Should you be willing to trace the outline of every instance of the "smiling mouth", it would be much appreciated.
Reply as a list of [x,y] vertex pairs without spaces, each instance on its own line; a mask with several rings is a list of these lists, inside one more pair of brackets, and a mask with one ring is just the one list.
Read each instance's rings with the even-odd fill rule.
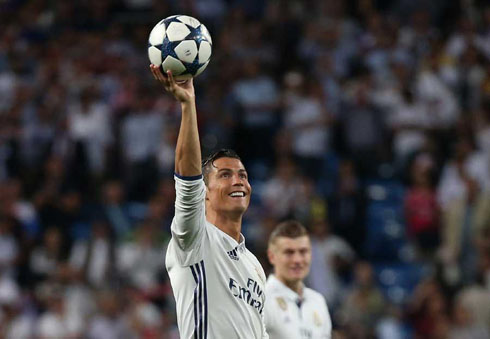
[[292,271],[297,272],[301,271],[304,269],[301,267],[297,267],[295,268],[291,268]]
[[233,192],[228,195],[231,197],[236,198],[245,197],[245,192],[237,191],[235,192]]

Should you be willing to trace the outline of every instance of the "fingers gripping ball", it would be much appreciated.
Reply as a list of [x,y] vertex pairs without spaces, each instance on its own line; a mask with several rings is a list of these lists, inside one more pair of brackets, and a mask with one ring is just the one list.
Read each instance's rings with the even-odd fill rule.
[[148,44],[148,54],[151,63],[162,68],[165,74],[169,69],[177,80],[185,80],[196,76],[203,72],[209,63],[212,51],[212,40],[207,28],[196,19],[192,17],[183,15],[174,15],[162,20],[154,26],[150,34]]

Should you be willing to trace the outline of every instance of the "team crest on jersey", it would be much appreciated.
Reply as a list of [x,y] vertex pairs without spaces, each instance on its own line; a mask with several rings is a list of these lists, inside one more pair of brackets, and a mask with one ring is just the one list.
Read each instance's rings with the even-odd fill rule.
[[320,318],[319,314],[315,311],[314,310],[313,317],[313,321],[316,326],[320,327],[322,324],[321,318]]
[[280,297],[277,297],[276,300],[280,308],[285,311],[287,310],[287,304],[284,298]]
[[238,261],[239,261],[238,253],[237,248],[236,246],[233,250],[229,251],[227,251],[228,256],[233,260]]

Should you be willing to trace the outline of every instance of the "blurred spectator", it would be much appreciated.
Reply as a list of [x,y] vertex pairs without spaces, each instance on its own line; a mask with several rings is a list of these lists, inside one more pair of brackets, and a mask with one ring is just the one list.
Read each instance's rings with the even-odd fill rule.
[[60,142],[59,133],[58,129],[60,124],[60,108],[51,103],[45,102],[39,104],[35,117],[29,117],[24,123],[24,132],[22,136],[22,160],[27,168],[34,171],[41,166],[47,155],[51,153],[55,150],[55,143]]
[[490,332],[487,326],[477,323],[475,319],[464,305],[460,302],[456,302],[456,303],[453,309],[452,325],[449,331],[448,337],[449,339],[464,338],[479,338],[484,339],[490,337]]
[[323,160],[325,155],[329,149],[329,133],[328,124],[330,119],[329,114],[326,110],[323,96],[320,85],[312,79],[305,80],[301,74],[297,73],[288,73],[285,77],[284,104],[285,105],[284,120],[285,128],[291,136],[293,156],[300,167],[303,175],[307,174],[317,180],[321,177],[323,170]]
[[428,113],[429,125],[437,129],[446,129],[454,125],[460,113],[457,104],[455,96],[446,85],[442,82],[437,73],[440,62],[439,58],[443,57],[438,50],[434,50],[425,59],[426,66],[420,69],[416,77],[415,85],[417,98]]
[[443,259],[448,264],[456,264],[462,269],[461,278],[467,281],[473,278],[476,264],[476,258],[473,244],[476,234],[475,223],[480,224],[479,217],[486,218],[485,207],[488,202],[486,192],[482,190],[490,175],[489,169],[484,157],[473,151],[471,142],[467,139],[461,139],[455,145],[452,160],[446,164],[440,179],[438,191],[438,199],[442,207],[444,221]]
[[474,125],[476,136],[476,142],[479,148],[487,158],[490,158],[490,99],[486,99],[483,103],[481,107],[474,116]]
[[408,156],[421,149],[426,142],[426,130],[429,126],[428,118],[428,114],[425,109],[414,97],[410,89],[404,88],[402,92],[402,96],[403,100],[389,116],[388,120],[393,133],[393,150],[398,163],[402,166],[404,165]]
[[139,98],[134,102],[128,115],[124,118],[121,128],[121,140],[124,158],[127,165],[128,197],[132,200],[142,201],[147,199],[151,193],[151,183],[157,181],[158,177],[158,171],[156,165],[156,157],[161,138],[162,138],[163,117],[160,113],[155,111],[152,105],[152,99],[144,89],[140,89]]
[[173,217],[175,194],[175,189],[173,180],[169,178],[165,178],[160,180],[154,193],[150,198],[147,204],[146,218],[154,223],[160,231],[165,231],[168,235],[170,232],[170,224]]
[[38,319],[35,332],[37,337],[45,339],[52,338],[72,337],[77,337],[82,330],[82,324],[78,322],[81,319],[69,319],[66,317],[62,286],[49,282],[39,286],[38,296],[43,306],[46,310]]
[[32,274],[31,279],[33,280],[32,283],[36,284],[55,277],[58,273],[60,266],[67,258],[67,253],[64,252],[63,239],[61,232],[56,227],[51,227],[45,231],[42,244],[34,248],[31,253],[29,267]]
[[67,107],[68,111],[68,128],[70,132],[70,136],[74,143],[81,143],[88,161],[88,168],[95,174],[101,174],[105,167],[106,152],[108,147],[112,141],[112,137],[110,125],[110,112],[107,104],[100,100],[98,91],[93,85],[83,89],[80,95],[80,100],[72,103]]
[[89,240],[80,240],[74,243],[69,260],[71,267],[82,275],[90,285],[96,288],[100,288],[111,285],[116,277],[115,247],[114,240],[107,222],[103,220],[96,220],[92,222],[92,234]]
[[15,234],[18,229],[18,226],[14,219],[4,217],[0,219],[0,272],[4,275],[11,275],[15,274],[16,265],[20,251],[19,237]]
[[116,240],[123,240],[133,228],[130,212],[130,207],[128,203],[126,203],[125,189],[122,183],[117,180],[112,180],[105,183],[102,189],[102,207],[104,217],[106,218],[111,226],[112,232],[115,234]]
[[374,335],[375,325],[381,318],[386,305],[385,300],[381,292],[376,285],[373,270],[371,266],[368,262],[358,262],[354,269],[354,283],[345,300],[339,312],[340,323],[346,328],[350,338],[369,338]]
[[338,167],[338,178],[334,178],[334,189],[332,195],[329,200],[329,216],[332,221],[332,232],[346,240],[354,249],[358,253],[362,253],[362,248],[365,237],[364,215],[365,201],[360,179],[358,176],[354,163],[349,159],[342,159]]
[[124,306],[123,300],[116,295],[115,291],[103,290],[98,295],[97,301],[99,312],[93,316],[88,326],[87,336],[91,339],[106,339],[129,338],[137,338],[136,334],[130,330],[128,322],[125,321]]
[[264,183],[262,194],[262,200],[267,212],[279,220],[293,217],[298,210],[302,201],[305,197],[306,187],[303,178],[298,173],[297,167],[291,159],[285,158],[281,158],[277,164],[275,173]]
[[477,276],[474,282],[465,286],[456,294],[454,299],[457,304],[460,305],[464,312],[469,313],[467,317],[476,325],[486,326],[488,331],[490,328],[490,223],[487,223],[487,227],[479,234],[476,244],[479,257]]
[[135,239],[121,244],[117,247],[118,268],[125,282],[141,291],[148,292],[158,287],[161,282],[165,265],[165,247],[160,236],[161,231],[158,224],[148,220],[141,223],[136,230]]
[[444,338],[444,335],[441,337],[441,332],[447,335],[448,325],[449,321],[447,312],[448,310],[448,305],[447,300],[441,289],[440,285],[434,280],[424,280],[416,288],[414,292],[408,308],[408,314],[411,320],[414,330],[414,338]]
[[327,220],[314,220],[311,224],[312,267],[316,268],[310,271],[308,278],[308,285],[322,294],[326,299],[331,313],[334,313],[347,292],[344,287],[345,274],[350,270],[355,258],[356,254],[346,241],[339,237],[331,234],[330,226]]
[[380,321],[379,321],[375,331],[377,338],[382,339],[402,339],[407,337],[407,331],[405,326],[403,322],[403,313],[401,309],[394,305],[390,305],[385,312],[385,314]]
[[243,71],[243,77],[238,80],[233,87],[232,94],[236,103],[237,125],[235,140],[237,151],[243,158],[246,164],[251,159],[257,158],[263,161],[270,161],[269,157],[272,153],[272,138],[277,122],[277,111],[279,103],[279,92],[276,84],[270,76],[265,73],[261,73],[261,66],[259,60],[252,58],[244,60]]
[[94,292],[86,283],[82,276],[76,271],[70,268],[68,264],[65,264],[61,267],[59,281],[63,283],[64,289],[63,300],[65,317],[70,320],[71,323],[81,327],[83,329],[78,333],[81,335],[85,334],[88,321],[96,311],[96,306]]
[[370,95],[372,83],[370,76],[366,74],[353,82],[346,101],[342,110],[342,114],[340,118],[340,126],[346,153],[350,155],[361,172],[367,176],[375,175],[379,161],[381,158],[381,148],[383,145],[382,141],[384,137],[385,130],[383,113],[371,102]]
[[0,279],[0,333],[2,337],[10,339],[19,338],[29,338],[33,336],[34,324],[34,317],[26,312],[23,312],[22,306],[22,295],[20,289],[14,281],[3,275]]
[[404,209],[406,221],[406,225],[409,236],[415,243],[421,254],[428,257],[429,261],[439,244],[440,240],[440,210],[435,191],[432,181],[433,169],[434,164],[429,155],[425,154],[420,154],[414,160],[411,167],[411,183],[404,199]]

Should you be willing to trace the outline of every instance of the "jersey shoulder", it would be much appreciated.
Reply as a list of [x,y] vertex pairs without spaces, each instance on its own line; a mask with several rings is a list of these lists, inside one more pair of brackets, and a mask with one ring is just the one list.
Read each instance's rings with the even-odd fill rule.
[[167,270],[168,270],[177,265],[177,266],[186,267],[194,263],[199,261],[208,255],[209,251],[213,249],[213,246],[216,246],[216,237],[214,231],[215,226],[206,221],[203,228],[202,235],[197,243],[196,243],[191,247],[186,250],[182,250],[177,240],[173,235],[170,240],[166,252],[165,263]]
[[321,307],[324,307],[327,313],[329,312],[327,303],[325,297],[320,293],[310,288],[306,287],[305,288],[304,292],[306,299],[307,299],[314,302],[317,305],[321,305]]
[[264,281],[264,285],[266,285],[267,276],[266,278],[265,272],[262,266],[262,265],[255,255],[247,248],[246,247],[246,252],[247,252],[249,257],[253,262],[254,266],[259,270]]
[[315,299],[319,299],[323,301],[325,301],[325,300],[324,296],[320,293],[308,287],[305,287],[304,294],[305,292],[306,297],[310,297]]
[[271,277],[269,277],[266,282],[265,286],[267,294],[268,295],[279,294],[281,293],[281,289],[275,282]]

